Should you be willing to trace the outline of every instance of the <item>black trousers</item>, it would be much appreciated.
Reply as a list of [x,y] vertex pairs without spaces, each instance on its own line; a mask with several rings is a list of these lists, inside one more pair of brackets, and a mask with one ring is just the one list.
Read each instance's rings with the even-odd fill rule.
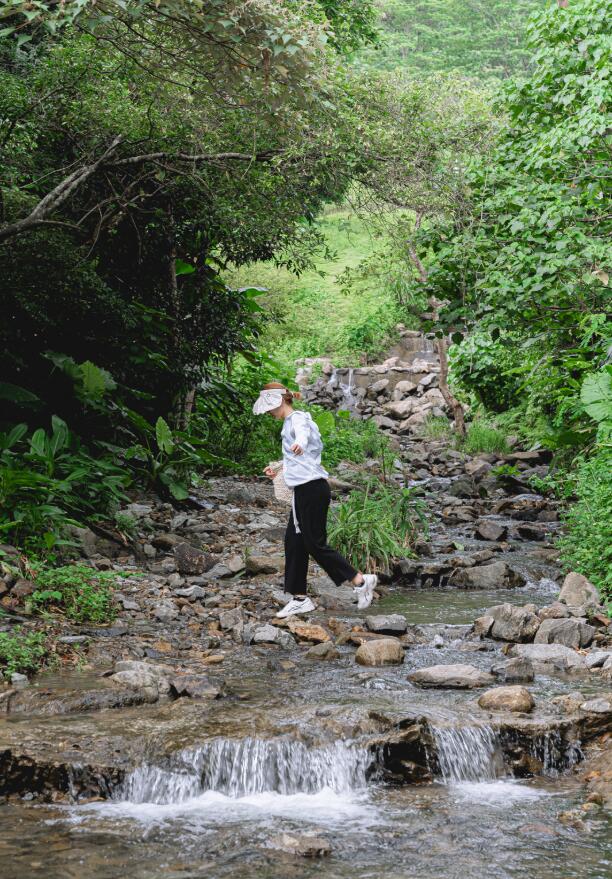
[[328,482],[324,479],[318,479],[294,487],[294,503],[300,532],[296,532],[292,510],[285,535],[285,591],[294,595],[306,594],[309,556],[312,556],[338,587],[344,582],[353,579],[358,572],[343,556],[327,544],[326,522],[331,496]]

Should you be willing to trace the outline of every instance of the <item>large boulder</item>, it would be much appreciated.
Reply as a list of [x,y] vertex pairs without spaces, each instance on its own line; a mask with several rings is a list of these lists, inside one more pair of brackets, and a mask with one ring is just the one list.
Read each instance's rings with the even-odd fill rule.
[[585,576],[575,572],[571,572],[565,578],[559,596],[560,601],[567,605],[575,607],[586,605],[598,605],[600,602],[599,594],[595,586],[589,582]]
[[411,673],[408,677],[410,681],[422,687],[431,688],[442,688],[469,689],[483,687],[493,684],[495,680],[492,675],[468,664],[454,664],[452,665],[437,665],[417,670]]
[[405,617],[400,614],[389,614],[385,615],[374,615],[366,617],[365,623],[368,630],[371,632],[383,634],[400,635],[407,631],[407,622]]
[[514,588],[524,586],[525,578],[518,572],[509,567],[506,563],[499,561],[490,564],[459,570],[453,578],[453,583],[461,588],[472,589],[492,590],[502,588]]
[[566,619],[547,619],[543,620],[535,636],[535,644],[561,644],[574,649],[589,646],[593,639],[596,630],[584,620],[572,618]]
[[401,400],[385,404],[383,408],[389,416],[398,420],[402,420],[405,419],[414,412],[419,405],[419,400],[409,396],[408,398]]
[[357,650],[355,656],[355,660],[358,664],[368,666],[380,666],[401,664],[404,660],[404,652],[401,644],[397,640],[389,638],[382,638],[361,644]]
[[565,645],[557,644],[537,644],[514,644],[509,651],[509,655],[522,657],[530,660],[536,668],[540,667],[545,671],[555,670],[566,671],[573,669],[580,670],[586,668],[586,662],[584,657]]
[[487,610],[486,616],[492,617],[494,621],[489,633],[494,639],[520,643],[533,641],[540,625],[540,621],[537,615],[527,608],[514,606],[508,603],[504,603],[493,607]]
[[478,704],[482,709],[492,711],[528,712],[531,711],[535,704],[534,698],[527,688],[520,686],[504,686],[488,690],[479,697]]

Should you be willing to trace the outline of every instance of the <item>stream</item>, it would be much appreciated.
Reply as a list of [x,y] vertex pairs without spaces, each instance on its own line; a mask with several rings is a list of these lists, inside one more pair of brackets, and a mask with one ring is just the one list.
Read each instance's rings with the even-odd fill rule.
[[[588,700],[610,690],[601,676],[539,671],[529,686],[538,710],[505,726],[477,705],[479,690],[420,688],[407,679],[411,671],[438,664],[468,663],[485,672],[503,658],[504,642],[468,638],[474,620],[498,604],[549,606],[558,595],[558,571],[541,541],[515,538],[516,517],[493,515],[512,536],[500,547],[474,537],[474,524],[466,520],[449,525],[434,519],[430,541],[431,557],[409,562],[407,574],[386,587],[380,600],[368,611],[323,601],[309,620],[336,632],[360,628],[369,614],[401,614],[420,637],[408,647],[402,665],[369,668],[355,663],[355,645],[337,638],[338,657],[332,662],[311,662],[300,649],[279,649],[277,644],[234,643],[225,648],[220,684],[222,698],[165,700],[118,709],[47,713],[45,707],[102,686],[96,664],[40,674],[30,690],[46,695],[42,710],[11,712],[0,718],[0,752],[22,746],[28,754],[23,772],[44,758],[47,778],[69,765],[68,795],[48,795],[45,801],[26,791],[0,804],[0,876],[4,879],[189,879],[284,879],[288,876],[329,879],[466,879],[525,879],[609,879],[612,874],[612,826],[607,812],[598,808],[581,812],[585,787],[577,772],[584,755],[581,742],[565,735],[549,700],[577,692]],[[161,628],[174,652],[194,648],[179,620],[160,626],[148,612],[134,611],[128,617],[132,641],[120,630],[114,657],[137,655],[168,661],[159,650]],[[519,588],[452,588],[453,572],[489,557],[518,571],[526,584]],[[259,582],[234,581],[222,586],[208,613],[250,602],[251,590],[262,602],[256,614],[273,617]],[[413,756],[394,743],[407,730],[416,730],[423,763],[412,784],[398,778],[398,768],[409,766]],[[537,759],[541,771],[517,773],[509,758],[519,749],[525,759]],[[100,795],[83,796],[96,765],[107,767],[94,784]],[[146,588],[134,585],[130,596],[144,596]],[[228,514],[234,522],[238,508],[227,505]],[[429,501],[434,512],[441,506],[435,496]]]

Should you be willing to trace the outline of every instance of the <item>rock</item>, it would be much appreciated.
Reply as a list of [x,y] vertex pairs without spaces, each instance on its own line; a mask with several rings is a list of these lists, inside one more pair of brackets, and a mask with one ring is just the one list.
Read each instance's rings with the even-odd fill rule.
[[315,858],[327,856],[331,853],[331,845],[326,839],[308,834],[301,834],[299,835],[285,833],[271,840],[272,847],[280,849],[291,854],[298,855],[302,857]]
[[245,567],[247,575],[254,576],[264,574],[269,574],[276,573],[282,568],[282,560],[260,556],[247,556]]
[[402,400],[409,395],[415,393],[417,385],[409,380],[402,380],[397,383],[392,394],[392,400],[395,402]]
[[171,695],[177,697],[187,697],[197,699],[216,699],[220,697],[221,691],[219,687],[211,683],[209,679],[204,675],[191,674],[175,675],[170,681]]
[[36,582],[22,578],[18,578],[11,590],[11,598],[23,599],[31,595],[37,588]]
[[183,542],[183,539],[174,533],[158,533],[151,540],[151,544],[157,549],[170,551],[179,543]]
[[490,636],[495,639],[516,642],[528,642],[532,641],[540,625],[539,617],[527,607],[518,607],[507,603],[488,608],[487,615],[493,617],[494,621],[490,631]]
[[396,427],[396,422],[384,415],[377,415],[372,419],[374,422],[380,429],[384,429],[391,430]]
[[222,612],[219,617],[220,628],[225,631],[233,629],[236,626],[243,622],[243,616],[241,607],[238,607]]
[[499,561],[491,564],[458,570],[452,581],[461,588],[491,590],[502,588],[511,588],[522,587],[525,583],[525,579],[521,574],[509,567],[506,563]]
[[175,595],[179,597],[183,597],[187,598],[191,601],[193,601],[206,598],[206,591],[200,586],[195,584],[181,589],[175,589]]
[[518,534],[522,539],[532,541],[543,541],[546,537],[546,529],[528,523],[518,524],[517,530]]
[[612,650],[593,650],[586,658],[586,662],[587,668],[592,669],[603,667],[606,662],[612,657]]
[[475,536],[481,539],[489,541],[499,541],[505,539],[507,532],[506,528],[492,521],[486,520],[482,520],[478,525],[476,529]]
[[569,612],[567,606],[559,602],[555,602],[551,605],[542,608],[538,611],[538,615],[541,620],[552,619],[561,619],[569,617]]
[[552,667],[562,671],[570,669],[586,669],[586,662],[584,657],[565,645],[557,644],[514,644],[509,651],[509,655],[522,657],[530,660],[535,667],[544,666]]
[[390,614],[386,615],[375,615],[367,616],[365,620],[365,625],[370,632],[385,634],[404,634],[407,630],[407,622],[405,617],[400,614]]
[[397,640],[388,638],[381,638],[376,640],[371,641],[361,644],[357,650],[355,656],[355,661],[361,665],[378,667],[380,666],[401,664],[404,660],[404,652],[402,646]]
[[322,626],[310,623],[294,618],[289,618],[287,626],[292,634],[300,641],[308,641],[318,643],[326,642],[330,640],[330,635]]
[[491,673],[497,678],[507,683],[522,683],[534,681],[534,669],[532,663],[527,658],[519,656],[494,664],[491,669]]
[[145,663],[134,663],[134,667],[118,671],[110,676],[109,680],[116,684],[143,692],[154,701],[159,697],[159,676],[147,667]]
[[380,379],[369,386],[367,395],[370,399],[374,399],[386,391],[390,384],[389,379]]
[[27,676],[17,672],[13,672],[10,677],[11,686],[15,689],[19,690],[27,688],[29,685],[29,681]]
[[308,660],[327,661],[337,660],[340,656],[340,652],[336,649],[331,641],[328,641],[316,644],[307,650],[305,656]]
[[383,408],[391,418],[401,420],[405,419],[414,412],[416,407],[420,406],[420,400],[410,396],[409,398],[385,404]]
[[176,545],[173,550],[174,557],[178,571],[184,575],[198,575],[209,571],[215,562],[210,555],[186,542],[183,542]]
[[154,606],[154,614],[157,619],[162,622],[169,622],[178,619],[179,615],[179,611],[175,604],[169,601],[163,601]]
[[474,634],[483,637],[489,636],[492,628],[495,621],[494,617],[487,614],[474,620],[473,629]]
[[[476,458],[476,459],[466,462],[465,466],[465,470],[474,480],[478,481],[488,475],[492,468],[492,464],[489,462],[480,458]],[[492,538],[483,538],[487,540]]]
[[482,694],[478,700],[478,704],[483,710],[498,711],[525,712],[531,711],[535,704],[534,698],[527,688],[520,686],[504,686],[489,690]]
[[568,619],[546,619],[541,623],[534,640],[536,644],[562,644],[571,648],[587,647],[592,641],[596,630],[584,620],[570,618]]
[[493,684],[494,680],[493,675],[482,671],[473,666],[465,664],[453,664],[451,665],[437,665],[420,669],[409,674],[408,679],[412,682],[422,687],[435,688],[446,688],[467,689],[483,687]]
[[291,634],[281,629],[270,624],[266,624],[256,628],[252,636],[252,643],[269,643],[276,644],[287,649],[295,647],[295,641]]
[[600,697],[598,698],[594,698],[584,702],[580,706],[580,710],[587,713],[600,714],[612,714],[612,698]]
[[559,596],[559,600],[568,606],[599,605],[600,601],[599,594],[595,586],[588,581],[586,577],[576,572],[571,572],[565,578]]

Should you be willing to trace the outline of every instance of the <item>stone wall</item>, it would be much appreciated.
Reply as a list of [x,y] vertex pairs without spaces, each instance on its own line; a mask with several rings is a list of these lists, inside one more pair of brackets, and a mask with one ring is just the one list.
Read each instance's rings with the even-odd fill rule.
[[[432,336],[427,336],[417,331],[408,330],[402,325],[397,325],[399,339],[383,363],[353,368],[337,367],[327,358],[312,358],[298,362],[297,380],[301,387],[305,400],[331,410],[347,409],[357,418],[372,418],[381,429],[397,435],[412,434],[429,415],[447,418],[447,408],[438,387],[440,367]],[[311,376],[318,373],[319,377],[313,383]]]

